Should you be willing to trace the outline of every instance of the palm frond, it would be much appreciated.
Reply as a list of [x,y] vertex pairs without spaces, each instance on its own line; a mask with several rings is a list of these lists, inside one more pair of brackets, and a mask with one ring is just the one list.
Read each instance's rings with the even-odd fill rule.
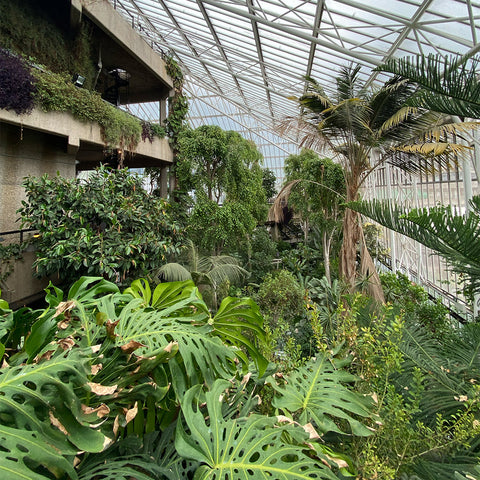
[[418,84],[421,88],[410,100],[409,104],[448,114],[471,118],[480,118],[480,82],[478,74],[479,68],[479,58],[473,58],[464,62],[461,57],[434,55],[420,56],[390,60],[386,63],[376,68],[377,71],[390,72],[408,79]]
[[191,273],[182,265],[178,263],[172,262],[173,263],[168,263],[160,267],[156,273],[158,277],[167,282],[171,282],[192,280]]
[[285,214],[284,210],[287,206],[290,195],[293,188],[303,180],[298,179],[289,182],[284,185],[278,194],[269,210],[268,215],[268,222],[274,222],[278,224],[283,223]]
[[406,106],[399,109],[391,116],[386,120],[384,122],[378,130],[377,133],[378,136],[383,136],[387,132],[392,129],[401,125],[410,117],[419,110],[415,107]]
[[472,287],[476,290],[480,288],[480,217],[478,209],[479,197],[474,197],[472,204],[473,210],[469,212],[467,217],[460,215],[451,207],[439,207],[408,212],[407,210],[388,202],[375,201],[369,202],[352,202],[348,207],[369,217],[382,225],[417,241],[444,257],[454,271],[468,277]]

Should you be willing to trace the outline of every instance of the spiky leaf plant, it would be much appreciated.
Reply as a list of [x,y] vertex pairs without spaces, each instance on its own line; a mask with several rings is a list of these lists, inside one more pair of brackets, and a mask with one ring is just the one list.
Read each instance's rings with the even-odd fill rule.
[[420,88],[408,101],[408,105],[426,108],[451,115],[470,118],[480,118],[480,101],[479,58],[468,59],[461,56],[444,56],[431,54],[427,56],[410,57],[391,60],[375,69],[379,71],[394,73],[417,84]]
[[473,291],[480,290],[480,196],[474,196],[470,202],[470,210],[467,215],[463,215],[450,206],[408,211],[400,206],[387,201],[353,202],[349,203],[350,208],[374,220],[382,225],[417,241],[444,257],[451,267],[453,271],[467,277]]

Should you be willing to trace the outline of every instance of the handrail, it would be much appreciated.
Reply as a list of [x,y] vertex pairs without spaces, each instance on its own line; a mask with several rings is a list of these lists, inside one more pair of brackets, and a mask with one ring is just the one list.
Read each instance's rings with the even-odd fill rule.
[[0,232],[0,242],[4,240],[2,237],[2,236],[7,235],[11,235],[20,234],[20,242],[23,242],[23,237],[25,232],[29,232],[36,231],[39,229],[29,228],[31,229],[23,229],[7,231]]

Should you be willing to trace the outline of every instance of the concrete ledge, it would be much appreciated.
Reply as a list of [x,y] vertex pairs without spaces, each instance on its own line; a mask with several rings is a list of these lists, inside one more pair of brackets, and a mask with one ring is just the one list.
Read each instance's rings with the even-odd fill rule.
[[[39,109],[34,109],[29,115],[18,115],[10,111],[0,109],[0,121],[5,122],[23,127],[66,138],[69,153],[74,153],[78,152],[78,156],[81,156],[81,142],[85,142],[89,144],[93,144],[99,147],[98,155],[105,145],[102,138],[100,126],[96,123],[90,122],[83,122],[75,118],[69,112],[44,112]],[[171,148],[167,139],[160,139],[155,137],[152,143],[140,141],[134,152],[129,152],[134,159],[137,156],[144,159],[148,159],[150,163],[173,163],[173,153]]]

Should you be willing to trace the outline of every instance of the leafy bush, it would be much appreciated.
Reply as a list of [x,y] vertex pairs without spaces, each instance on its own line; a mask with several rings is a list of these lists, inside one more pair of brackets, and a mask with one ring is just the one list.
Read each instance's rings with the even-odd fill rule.
[[294,325],[297,318],[303,314],[304,310],[304,292],[293,275],[286,270],[280,270],[274,274],[267,275],[264,281],[260,286],[256,299],[264,315],[270,317],[273,324],[280,318],[286,320],[290,325]]
[[20,211],[23,225],[39,231],[39,236],[35,241],[38,255],[34,265],[37,276],[51,275],[57,272],[63,280],[69,281],[83,274],[98,275],[120,282],[133,275],[145,273],[165,263],[167,254],[177,252],[181,246],[177,227],[168,213],[169,205],[165,200],[148,195],[142,187],[142,178],[131,174],[126,170],[111,171],[102,166],[85,180],[67,180],[59,176],[51,178],[46,175],[39,178],[29,177],[25,179],[26,198]]
[[270,235],[266,229],[258,226],[253,232],[250,239],[248,239],[241,244],[239,249],[245,266],[251,273],[250,282],[255,283],[261,283],[267,274],[272,272],[274,268],[273,261],[277,254],[277,247],[276,242],[271,239]]
[[424,288],[411,281],[406,275],[399,273],[387,273],[380,276],[385,295],[386,300],[393,303],[397,312],[404,310],[407,321],[413,324],[422,325],[428,328],[440,338],[449,331],[448,309],[438,300],[434,302],[430,300],[427,293]]
[[28,113],[33,109],[34,103],[34,93],[36,92],[35,79],[30,72],[29,68],[22,59],[4,50],[0,49],[0,108],[8,110],[13,110],[17,115]]

